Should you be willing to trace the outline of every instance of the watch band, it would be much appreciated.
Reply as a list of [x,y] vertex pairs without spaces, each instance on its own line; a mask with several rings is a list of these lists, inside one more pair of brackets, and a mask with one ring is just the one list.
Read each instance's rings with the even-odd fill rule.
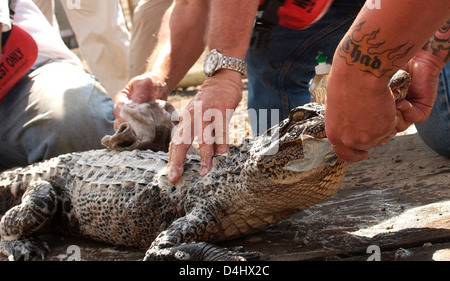
[[224,56],[222,58],[222,63],[220,68],[224,69],[228,69],[239,72],[240,73],[243,75],[247,74],[246,73],[246,65],[245,61],[236,58]]
[[206,58],[205,62],[204,67],[205,74],[209,77],[213,76],[218,70],[223,69],[227,69],[235,71],[240,73],[245,76],[246,72],[246,65],[245,61],[236,58],[230,57],[225,56],[215,49],[214,49],[209,52]]

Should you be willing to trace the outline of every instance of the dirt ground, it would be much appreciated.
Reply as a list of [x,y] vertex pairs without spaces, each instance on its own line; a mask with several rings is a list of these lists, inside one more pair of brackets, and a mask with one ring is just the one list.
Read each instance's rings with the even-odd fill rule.
[[[426,146],[412,127],[405,133],[397,136],[386,146],[372,149],[369,159],[350,165],[341,189],[335,196],[302,212],[292,216],[269,228],[253,235],[218,244],[227,247],[241,246],[247,251],[258,251],[262,260],[270,261],[295,260],[353,260],[358,261],[370,259],[383,260],[450,260],[450,159],[440,156]],[[47,259],[59,261],[79,259],[97,261],[142,260],[146,249],[123,248],[71,237],[44,236],[52,250]],[[169,100],[179,109],[183,109],[196,91],[188,89],[174,93]],[[246,116],[246,91],[235,116]],[[240,124],[237,129],[239,134],[249,134],[248,126]]]

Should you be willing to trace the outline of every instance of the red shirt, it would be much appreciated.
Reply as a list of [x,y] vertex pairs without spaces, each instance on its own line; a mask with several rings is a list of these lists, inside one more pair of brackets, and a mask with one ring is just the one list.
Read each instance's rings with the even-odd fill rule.
[[277,14],[278,18],[278,24],[289,28],[298,30],[307,28],[311,26],[323,16],[327,12],[333,1],[334,0],[285,0],[283,5],[283,1],[275,0],[260,0],[260,5],[263,5],[265,1],[277,1],[281,3],[281,4],[278,8]]

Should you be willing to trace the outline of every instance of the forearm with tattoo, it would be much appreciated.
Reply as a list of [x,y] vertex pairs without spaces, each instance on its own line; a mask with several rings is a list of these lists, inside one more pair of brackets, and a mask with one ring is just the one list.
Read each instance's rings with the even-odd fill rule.
[[[389,49],[385,48],[385,41],[378,38],[381,29],[371,31],[370,33],[362,32],[362,28],[366,21],[363,21],[354,27],[352,32],[346,36],[339,46],[337,52],[338,56],[344,59],[347,65],[356,67],[362,71],[370,73],[379,78],[387,76],[388,77],[392,76],[402,65],[405,61],[401,59],[406,57],[414,45],[406,42]],[[399,59],[403,63],[398,63]]]
[[425,45],[423,49],[430,52],[434,55],[444,60],[445,64],[450,60],[450,18],[445,23],[430,39]]

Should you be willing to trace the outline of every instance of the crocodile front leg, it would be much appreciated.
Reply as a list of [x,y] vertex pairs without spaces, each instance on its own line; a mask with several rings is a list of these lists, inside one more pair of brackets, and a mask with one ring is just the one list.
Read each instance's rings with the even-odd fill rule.
[[205,242],[212,241],[217,239],[217,232],[221,231],[218,225],[218,220],[214,214],[218,214],[217,210],[212,211],[207,206],[203,206],[195,208],[189,213],[173,222],[167,229],[159,234],[147,251],[144,260],[148,261],[153,260],[182,260],[186,261],[203,260],[243,260],[240,256],[227,250]]
[[185,243],[172,247],[165,248],[155,247],[150,247],[146,254],[144,261],[153,261],[157,260],[161,261],[245,261],[246,259],[241,254],[249,254],[247,253],[241,253],[227,250],[227,249],[203,242],[194,242],[190,243]]
[[22,197],[22,201],[20,205],[15,206],[5,213],[0,222],[0,234],[1,238],[0,245],[0,251],[7,256],[9,260],[18,260],[22,258],[29,261],[35,254],[44,259],[45,255],[49,250],[47,245],[30,236],[39,230],[52,218],[56,211],[57,207],[57,195],[51,184],[45,181],[35,181],[30,184],[27,190]]

